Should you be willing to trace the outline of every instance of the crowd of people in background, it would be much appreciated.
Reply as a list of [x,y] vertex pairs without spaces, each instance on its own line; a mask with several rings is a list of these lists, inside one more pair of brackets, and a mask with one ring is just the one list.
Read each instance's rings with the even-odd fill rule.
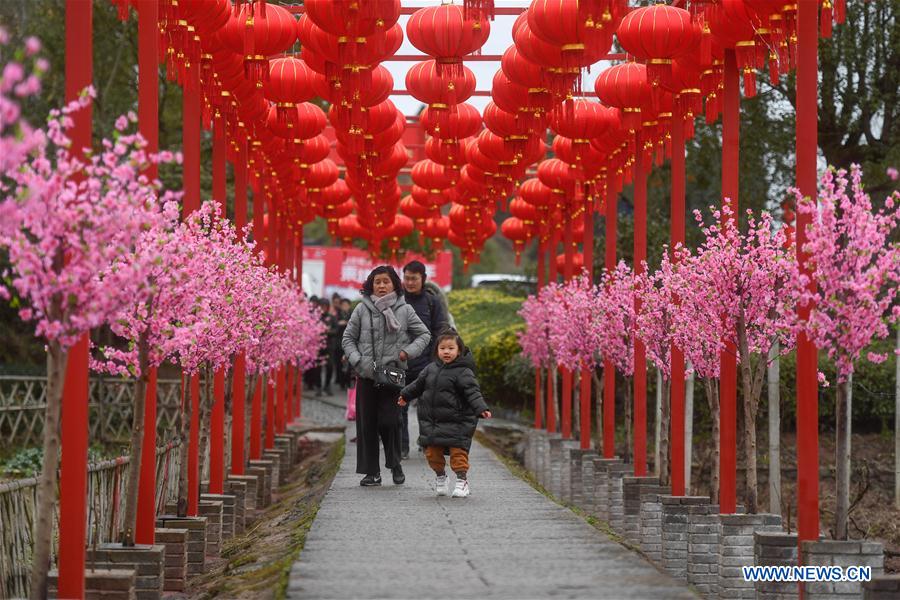
[[341,339],[345,330],[352,311],[352,302],[336,293],[330,299],[311,296],[311,302],[318,305],[321,311],[321,319],[326,326],[327,340],[326,344],[320,352],[320,363],[304,372],[304,388],[315,391],[315,395],[319,397],[336,393],[332,387],[333,383],[340,391],[346,391],[351,384],[350,367],[344,359],[343,352],[341,348]]

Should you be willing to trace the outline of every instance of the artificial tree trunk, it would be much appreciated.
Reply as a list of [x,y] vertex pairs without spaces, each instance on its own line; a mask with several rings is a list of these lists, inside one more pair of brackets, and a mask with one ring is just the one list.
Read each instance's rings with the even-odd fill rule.
[[661,377],[661,391],[658,395],[660,398],[660,404],[659,413],[660,417],[659,430],[659,477],[661,485],[666,486],[670,485],[670,382],[667,378]]
[[660,476],[661,451],[660,444],[662,415],[661,414],[662,406],[663,378],[660,370],[656,368],[655,412],[654,419],[654,474]]
[[189,430],[192,413],[192,403],[190,397],[190,376],[182,372],[181,403],[182,409],[179,414],[179,436],[180,440],[179,453],[180,462],[179,467],[178,497],[176,507],[177,516],[182,517],[187,516],[188,502],[188,470],[189,442]]
[[603,418],[602,391],[605,384],[605,378],[606,376],[605,369],[599,377],[596,369],[591,369],[594,386],[595,422],[596,425],[595,430],[596,449],[597,447],[602,454],[603,442]]
[[212,393],[213,385],[213,369],[208,365],[203,368],[203,384],[200,403],[199,424],[200,422],[199,455],[198,459],[201,473],[201,481],[209,479],[209,444],[211,420]]
[[574,436],[575,432],[580,432],[580,398],[581,388],[580,384],[581,376],[581,370],[574,370],[572,373],[572,421],[571,430]]
[[894,499],[896,508],[900,510],[900,324],[897,325],[895,359],[895,468]]
[[48,345],[48,359],[47,364],[48,374],[45,416],[43,434],[43,456],[42,467],[37,486],[37,499],[32,568],[30,582],[30,599],[35,600],[47,598],[47,575],[51,567],[50,559],[54,518],[56,511],[60,440],[60,420],[64,382],[67,362],[67,355],[58,342],[52,340]]
[[769,352],[769,363],[767,368],[768,390],[768,415],[769,495],[769,513],[781,515],[781,471],[780,438],[780,346],[777,342]]
[[836,392],[836,444],[835,448],[836,474],[835,538],[839,540],[847,540],[849,536],[848,526],[849,520],[849,501],[851,466],[852,373],[847,380],[838,384]]
[[684,440],[684,480],[686,493],[690,495],[692,479],[692,466],[693,432],[694,397],[695,385],[695,376],[692,370],[686,380],[685,393],[685,417]]
[[149,350],[148,335],[145,331],[138,339],[138,355],[140,375],[136,380],[133,412],[129,472],[125,495],[125,502],[120,541],[123,546],[133,546],[136,523],[139,486],[144,437],[145,421],[145,407],[149,375]]
[[633,448],[633,376],[629,376],[625,378],[625,389],[624,408],[623,412],[625,427],[625,440],[624,463],[634,463]]
[[548,407],[552,406],[556,428],[552,433],[555,433],[559,428],[561,417],[557,386],[558,374],[558,369],[552,366],[549,370],[551,374],[550,381],[551,379],[551,398],[548,399]]
[[748,514],[756,514],[759,509],[758,495],[757,452],[757,440],[756,423],[763,378],[766,372],[766,359],[758,353],[751,353],[749,347],[745,315],[741,310],[737,323],[738,346],[740,354],[740,366],[742,389],[742,411],[744,430],[741,447],[744,454],[746,469],[745,504]]
[[710,481],[710,493],[711,503],[717,504],[719,500],[719,490],[720,456],[719,450],[720,442],[720,409],[718,393],[719,389],[718,379],[710,378],[704,378],[703,382],[705,387],[712,423],[712,451],[713,463]]

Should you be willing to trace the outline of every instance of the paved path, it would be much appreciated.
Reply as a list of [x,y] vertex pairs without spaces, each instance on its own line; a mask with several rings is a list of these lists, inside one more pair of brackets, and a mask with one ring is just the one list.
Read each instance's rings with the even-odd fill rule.
[[[288,599],[322,599],[379,598],[423,600],[433,598],[561,598],[678,600],[698,598],[683,585],[663,574],[638,555],[611,540],[565,508],[549,500],[513,474],[485,447],[473,443],[469,481],[473,492],[468,499],[437,498],[431,489],[433,475],[421,454],[414,452],[404,464],[407,478],[405,486],[393,486],[385,469],[383,487],[363,488],[357,484],[361,476],[355,473],[356,447],[348,442],[343,464],[321,506],[300,558],[290,574]],[[356,432],[350,425],[348,439]],[[411,431],[415,420],[410,414]]]

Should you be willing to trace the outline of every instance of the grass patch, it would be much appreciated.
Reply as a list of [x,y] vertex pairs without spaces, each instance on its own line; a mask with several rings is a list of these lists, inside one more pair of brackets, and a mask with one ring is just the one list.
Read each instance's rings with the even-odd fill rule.
[[275,502],[259,514],[255,522],[243,535],[230,539],[224,546],[220,559],[208,565],[208,572],[188,582],[189,598],[203,599],[220,597],[240,599],[274,599],[286,597],[291,568],[302,552],[308,533],[317,514],[320,503],[338,470],[345,451],[345,442],[342,434],[339,439],[332,442],[313,442],[299,465],[295,466],[288,482],[277,490]]

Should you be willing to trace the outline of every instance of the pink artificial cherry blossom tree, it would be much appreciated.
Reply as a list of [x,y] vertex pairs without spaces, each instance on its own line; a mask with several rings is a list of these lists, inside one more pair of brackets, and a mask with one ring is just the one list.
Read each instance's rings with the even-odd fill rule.
[[[876,211],[861,182],[862,172],[858,165],[853,165],[849,174],[844,170],[828,169],[820,181],[818,204],[797,194],[799,212],[811,216],[804,248],[812,265],[813,292],[804,288],[803,300],[814,306],[805,327],[810,338],[834,363],[837,371],[836,418],[836,477],[835,538],[848,539],[849,508],[851,411],[850,404],[852,375],[865,347],[874,339],[884,339],[889,335],[888,323],[900,319],[900,306],[897,301],[900,284],[900,246],[895,236],[900,220],[900,192],[896,191],[886,199],[883,208]],[[873,363],[886,360],[886,354],[867,353],[866,358]]]
[[78,101],[51,113],[46,130],[32,129],[21,120],[18,102],[12,95],[25,99],[40,91],[35,78],[25,77],[22,65],[10,62],[3,71],[0,96],[3,152],[0,191],[0,245],[8,252],[11,268],[0,285],[0,294],[18,304],[22,320],[35,322],[36,334],[48,342],[48,380],[42,469],[38,485],[38,500],[31,586],[33,596],[46,591],[46,575],[49,570],[52,524],[57,494],[60,413],[67,349],[86,332],[105,323],[120,308],[148,292],[143,265],[134,264],[111,268],[119,259],[133,250],[142,232],[164,219],[158,185],[140,174],[148,165],[161,159],[147,154],[143,138],[126,131],[137,118],[130,114],[117,120],[114,140],[103,140],[99,151],[81,159],[75,157],[66,133],[73,123],[69,115],[92,102],[93,90],[87,89]]

